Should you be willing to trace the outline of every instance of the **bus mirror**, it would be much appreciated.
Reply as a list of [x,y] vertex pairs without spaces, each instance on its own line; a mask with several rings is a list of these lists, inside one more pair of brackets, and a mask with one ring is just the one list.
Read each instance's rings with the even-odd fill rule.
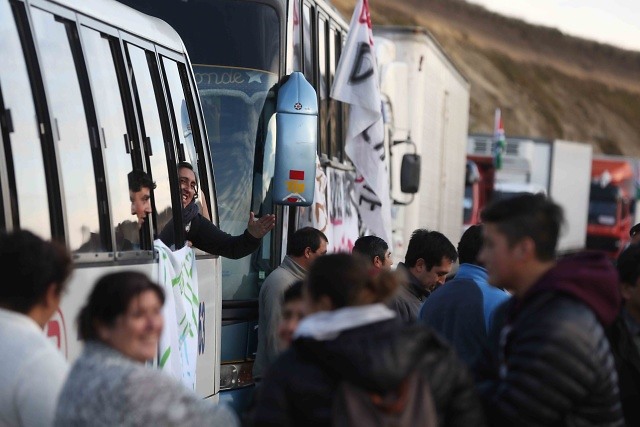
[[278,90],[276,109],[276,147],[273,195],[273,200],[275,204],[295,206],[309,206],[313,203],[316,167],[318,121],[318,109],[317,96],[314,89],[300,72],[293,72]]
[[413,194],[417,193],[419,189],[420,177],[421,157],[417,154],[405,154],[402,159],[400,175],[400,180],[401,192],[409,194]]
[[480,181],[480,174],[478,166],[473,161],[467,160],[466,164],[465,173],[465,185],[472,185],[475,183]]

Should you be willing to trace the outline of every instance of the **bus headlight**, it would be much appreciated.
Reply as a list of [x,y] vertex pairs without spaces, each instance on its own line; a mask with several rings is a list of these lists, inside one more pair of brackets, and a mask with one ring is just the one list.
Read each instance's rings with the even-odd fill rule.
[[227,390],[249,386],[254,384],[253,376],[252,375],[253,361],[249,362],[227,363],[221,365],[220,370],[220,390]]

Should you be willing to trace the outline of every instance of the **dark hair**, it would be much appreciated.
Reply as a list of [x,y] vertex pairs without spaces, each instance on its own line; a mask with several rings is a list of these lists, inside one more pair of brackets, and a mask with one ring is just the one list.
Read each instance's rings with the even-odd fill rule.
[[634,237],[639,231],[640,233],[640,223],[638,223],[633,226],[633,228],[632,226],[629,233],[630,237]]
[[302,299],[303,295],[303,280],[296,280],[286,291],[285,289],[283,300],[283,304],[293,301]]
[[482,265],[478,260],[478,255],[483,244],[482,227],[479,223],[476,225],[471,225],[463,234],[458,244],[458,248],[457,248],[460,264],[465,263],[477,265]]
[[564,221],[564,215],[561,207],[554,203],[543,194],[522,194],[512,198],[500,200],[490,204],[481,212],[481,218],[484,223],[495,223],[499,231],[505,235],[511,247],[527,236],[535,242],[537,258],[542,261],[548,261],[555,258],[557,244],[561,227]]
[[153,190],[156,188],[156,184],[155,184],[147,173],[141,170],[133,170],[127,174],[128,179],[128,183],[130,191],[135,192],[141,191],[142,188],[149,188],[149,190]]
[[620,282],[635,286],[640,276],[640,244],[634,244],[625,249],[618,258],[616,267],[618,272]]
[[306,288],[312,300],[318,300],[323,296],[327,296],[335,309],[350,306],[376,303],[385,301],[394,294],[400,282],[396,272],[373,269],[369,261],[362,256],[340,253],[319,257],[311,266],[307,276]]
[[179,171],[180,169],[185,168],[191,170],[194,174],[196,185],[195,191],[193,199],[195,200],[198,199],[198,175],[194,169],[191,163],[184,161],[182,161],[177,164],[177,170]]
[[388,248],[388,244],[381,238],[376,236],[363,236],[357,239],[353,247],[353,252],[360,254],[368,258],[373,262],[374,262],[376,255],[382,261],[384,261]]
[[324,233],[317,229],[312,227],[304,227],[295,231],[289,240],[288,243],[287,255],[294,256],[300,256],[304,255],[304,251],[308,247],[315,252],[320,246],[322,241],[328,242],[328,240]]
[[57,242],[45,241],[31,232],[24,230],[18,230],[13,233],[0,233],[0,268],[6,275],[0,288],[0,304],[8,309],[25,314],[38,304],[44,300],[50,285],[54,283],[56,295],[60,295],[64,289],[68,278],[72,270],[72,263],[71,258],[66,248]]
[[126,312],[132,300],[147,291],[153,291],[158,297],[161,303],[164,304],[164,291],[160,286],[153,282],[144,274],[133,271],[126,271],[113,273],[102,276],[96,283],[85,305],[81,310],[78,319],[78,327],[80,340],[99,340],[97,329],[98,325],[113,326],[118,316]]
[[455,248],[448,238],[441,233],[436,231],[432,231],[425,229],[417,229],[412,233],[405,257],[405,264],[409,267],[414,267],[418,259],[423,258],[426,268],[430,271],[433,267],[441,264],[443,257],[447,258],[453,262],[457,260],[457,253]]

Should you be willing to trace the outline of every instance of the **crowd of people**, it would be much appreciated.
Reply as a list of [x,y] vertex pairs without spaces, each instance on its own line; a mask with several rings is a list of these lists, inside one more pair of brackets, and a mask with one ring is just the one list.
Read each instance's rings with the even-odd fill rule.
[[[73,264],[65,248],[24,231],[0,235],[0,266],[14,274],[0,289],[0,339],[3,343],[0,367],[0,425],[48,426],[114,425],[327,426],[371,425],[480,426],[640,426],[640,242],[633,241],[614,262],[598,251],[559,256],[556,247],[564,220],[561,208],[543,195],[523,195],[490,204],[482,213],[482,224],[467,228],[456,247],[438,231],[419,229],[412,234],[404,260],[395,267],[388,243],[374,235],[357,239],[352,253],[327,254],[328,237],[309,226],[295,231],[289,239],[286,258],[263,282],[259,296],[258,346],[253,373],[256,385],[253,404],[241,419],[230,409],[201,399],[181,384],[145,363],[156,356],[162,326],[163,289],[141,273],[124,271],[99,278],[78,317],[79,338],[85,343],[81,356],[70,367],[41,331],[59,305]],[[259,223],[252,217],[246,234],[216,243],[217,232],[196,212],[185,219],[187,236],[194,246],[235,257],[246,254],[273,225],[273,217]],[[194,172],[186,166],[180,168],[186,211],[197,192]],[[142,224],[149,211],[131,189],[132,210]],[[640,233],[640,225],[630,231],[634,240]],[[211,231],[206,237],[194,232],[200,228]]]

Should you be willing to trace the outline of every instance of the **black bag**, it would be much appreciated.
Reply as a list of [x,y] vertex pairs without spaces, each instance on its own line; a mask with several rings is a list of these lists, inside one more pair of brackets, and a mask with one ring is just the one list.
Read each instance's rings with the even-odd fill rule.
[[370,392],[352,383],[344,381],[340,384],[334,398],[332,418],[332,425],[338,427],[358,426],[377,427],[412,427],[416,426],[433,427],[438,426],[435,406],[429,384],[423,377],[416,372],[412,372],[396,389],[382,395]]

